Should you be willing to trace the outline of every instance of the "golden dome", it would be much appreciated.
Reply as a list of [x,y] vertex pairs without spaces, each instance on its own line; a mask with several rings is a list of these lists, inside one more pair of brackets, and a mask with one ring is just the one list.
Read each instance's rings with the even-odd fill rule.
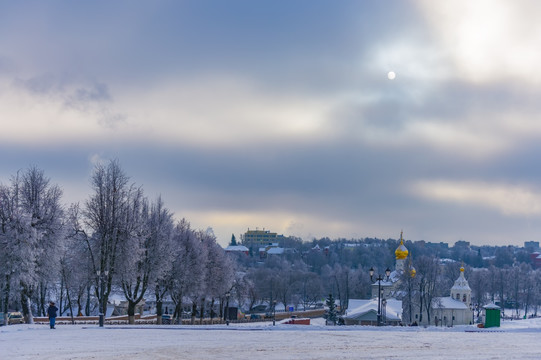
[[416,275],[416,271],[415,268],[412,268],[410,271],[410,275],[413,279]]
[[406,247],[404,246],[403,241],[403,236],[402,238],[403,232],[401,231],[400,245],[398,247],[395,251],[396,260],[401,260],[406,259],[409,253]]

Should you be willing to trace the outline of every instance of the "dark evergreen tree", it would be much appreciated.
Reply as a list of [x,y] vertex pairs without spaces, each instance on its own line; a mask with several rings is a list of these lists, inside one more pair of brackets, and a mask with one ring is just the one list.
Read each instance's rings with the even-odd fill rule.
[[337,318],[337,312],[335,302],[335,300],[332,294],[332,292],[326,300],[327,310],[324,315],[324,317],[326,320],[327,324],[331,323],[336,326]]
[[231,241],[230,245],[232,246],[236,246],[237,244],[236,238],[234,234],[232,234]]

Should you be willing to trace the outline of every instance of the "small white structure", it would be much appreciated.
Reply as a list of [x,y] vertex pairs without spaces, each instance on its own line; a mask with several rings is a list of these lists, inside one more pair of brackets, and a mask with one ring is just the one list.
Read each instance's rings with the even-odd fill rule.
[[[348,303],[348,310],[343,318],[346,325],[370,325],[377,326],[378,298],[367,300],[354,299],[350,299]],[[401,323],[402,313],[402,301],[393,298],[385,300],[381,309],[382,317],[382,323],[388,325],[398,325]]]

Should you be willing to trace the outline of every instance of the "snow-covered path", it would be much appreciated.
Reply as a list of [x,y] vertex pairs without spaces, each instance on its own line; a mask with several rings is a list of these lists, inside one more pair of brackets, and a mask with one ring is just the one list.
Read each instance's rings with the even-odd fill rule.
[[279,325],[275,327],[269,326],[215,326],[211,328],[166,326],[112,327],[101,329],[95,326],[60,326],[54,331],[45,326],[16,325],[0,328],[0,359],[232,359],[454,359],[541,359],[541,327],[538,322],[516,321],[517,325],[502,326],[501,331],[466,332],[474,327],[459,327],[443,329],[403,328],[344,327],[302,326]]

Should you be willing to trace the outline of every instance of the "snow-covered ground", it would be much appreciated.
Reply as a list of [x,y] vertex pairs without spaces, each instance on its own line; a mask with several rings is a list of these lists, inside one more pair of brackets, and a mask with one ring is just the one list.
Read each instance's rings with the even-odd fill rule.
[[0,359],[230,359],[454,359],[541,359],[541,319],[534,319],[502,322],[502,328],[480,329],[473,326],[458,326],[450,328],[394,327],[379,328],[360,326],[325,327],[322,319],[317,319],[310,326],[261,323],[245,325],[185,326],[111,326],[102,328],[92,325],[58,325],[56,330],[49,329],[47,325],[16,325],[0,327]]

